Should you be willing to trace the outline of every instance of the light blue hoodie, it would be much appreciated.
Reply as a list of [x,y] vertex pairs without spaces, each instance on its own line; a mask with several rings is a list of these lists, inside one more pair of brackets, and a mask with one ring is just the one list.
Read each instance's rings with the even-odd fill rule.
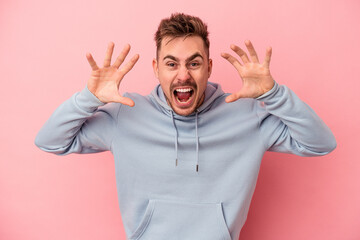
[[205,101],[196,112],[188,116],[177,115],[167,104],[160,86],[156,87],[151,95],[127,94],[136,103],[133,108],[116,103],[103,105],[87,88],[71,97],[56,110],[38,134],[35,142],[38,147],[45,151],[61,155],[72,153],[91,153],[110,150],[114,155],[119,205],[125,230],[128,239],[155,240],[223,240],[238,239],[241,229],[245,222],[257,179],[262,157],[266,150],[296,154],[302,156],[317,156],[327,154],[336,147],[336,142],[332,133],[319,117],[289,89],[276,83],[272,90],[256,99],[241,99],[232,103],[225,103],[226,95],[217,84],[209,83],[205,93]]

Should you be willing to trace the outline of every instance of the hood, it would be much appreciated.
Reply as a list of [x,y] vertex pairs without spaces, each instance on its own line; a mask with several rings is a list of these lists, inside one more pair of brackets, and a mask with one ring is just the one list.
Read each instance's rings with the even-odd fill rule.
[[197,109],[191,114],[187,116],[177,115],[173,110],[168,104],[166,100],[165,96],[160,84],[153,90],[150,96],[151,99],[154,103],[162,112],[170,117],[174,128],[174,152],[175,166],[178,166],[179,161],[178,156],[178,132],[175,120],[176,119],[184,121],[189,120],[195,118],[195,133],[196,147],[196,151],[194,159],[195,163],[195,169],[197,173],[199,170],[199,148],[198,125],[198,115],[199,115],[209,110],[216,99],[224,95],[224,93],[221,88],[219,84],[208,82],[207,87],[205,91],[205,96],[204,101],[201,106]]

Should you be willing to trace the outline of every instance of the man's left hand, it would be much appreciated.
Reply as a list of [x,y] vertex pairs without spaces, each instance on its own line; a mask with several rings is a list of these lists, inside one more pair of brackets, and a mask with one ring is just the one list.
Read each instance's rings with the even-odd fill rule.
[[238,59],[227,53],[222,53],[221,56],[227,60],[235,67],[239,74],[241,78],[243,83],[242,87],[239,91],[228,96],[225,100],[227,102],[232,102],[237,100],[240,98],[256,98],[271,90],[274,85],[274,81],[270,73],[270,69],[269,68],[272,50],[269,46],[266,51],[266,55],[263,63],[260,63],[256,52],[251,42],[248,40],[244,42],[246,46],[250,55],[250,59],[245,51],[244,51],[239,47],[232,44],[230,48],[242,59],[242,64]]

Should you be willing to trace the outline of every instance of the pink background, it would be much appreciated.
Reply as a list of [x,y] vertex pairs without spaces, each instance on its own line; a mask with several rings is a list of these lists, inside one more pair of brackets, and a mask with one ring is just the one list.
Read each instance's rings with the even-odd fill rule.
[[360,114],[359,110],[360,4],[359,0],[304,0],[198,1],[190,0],[174,1],[64,0],[60,1],[38,0],[0,0],[0,97],[1,107],[0,128],[0,239],[8,240],[125,239],[116,194],[113,158],[109,153],[60,157],[42,152],[33,144],[36,133],[58,105],[85,86],[90,70],[85,55],[89,50],[98,62],[102,62],[108,41],[114,41],[116,54],[127,41],[132,45],[132,54],[140,53],[140,60],[123,82],[121,91],[133,91],[148,94],[157,82],[152,72],[151,61],[155,54],[153,35],[160,20],[174,12],[184,12],[200,16],[209,25],[212,57],[214,62],[213,74],[210,80],[221,83],[226,91],[234,91],[241,86],[240,80],[232,66],[220,57],[220,53],[228,50],[231,43],[243,45],[245,39],[251,39],[262,60],[266,46],[273,46],[271,71],[277,81],[290,87],[322,117],[335,134],[338,144],[337,150],[327,156],[316,158],[308,158],[276,153],[267,153],[264,159],[247,221],[242,231],[241,240],[301,240],[305,239],[330,240],[360,240],[360,164],[358,155]]

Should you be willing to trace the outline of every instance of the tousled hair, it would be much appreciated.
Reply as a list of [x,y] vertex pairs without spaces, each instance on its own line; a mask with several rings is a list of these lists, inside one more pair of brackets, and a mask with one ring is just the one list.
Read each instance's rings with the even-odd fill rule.
[[161,47],[162,40],[166,37],[170,37],[170,41],[178,37],[198,36],[201,37],[204,43],[206,54],[209,59],[209,50],[210,44],[208,36],[209,34],[207,28],[207,26],[200,18],[182,13],[174,13],[168,18],[162,19],[155,34],[156,50],[156,54],[158,58],[158,53]]

